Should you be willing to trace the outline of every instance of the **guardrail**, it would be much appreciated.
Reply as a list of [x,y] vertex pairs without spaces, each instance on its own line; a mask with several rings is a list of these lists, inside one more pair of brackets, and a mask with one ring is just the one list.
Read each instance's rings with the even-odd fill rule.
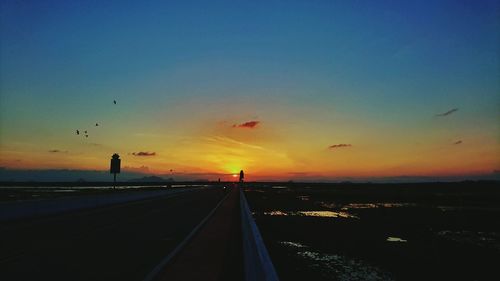
[[244,265],[244,273],[245,281],[280,281],[274,267],[257,226],[253,218],[243,191],[244,190],[240,189],[240,203],[241,217]]

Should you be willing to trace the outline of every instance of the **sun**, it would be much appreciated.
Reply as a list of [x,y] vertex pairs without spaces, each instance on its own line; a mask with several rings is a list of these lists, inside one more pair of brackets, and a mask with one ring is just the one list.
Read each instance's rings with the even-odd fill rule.
[[235,178],[239,175],[236,174],[232,174],[232,177]]

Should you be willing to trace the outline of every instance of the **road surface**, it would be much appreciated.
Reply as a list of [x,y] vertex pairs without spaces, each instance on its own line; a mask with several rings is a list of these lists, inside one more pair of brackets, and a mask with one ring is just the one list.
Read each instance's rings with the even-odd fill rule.
[[205,189],[203,190],[176,194],[169,197],[162,197],[96,209],[53,216],[32,221],[5,223],[0,226],[0,280],[141,280],[209,213],[224,196],[224,191],[220,189]]

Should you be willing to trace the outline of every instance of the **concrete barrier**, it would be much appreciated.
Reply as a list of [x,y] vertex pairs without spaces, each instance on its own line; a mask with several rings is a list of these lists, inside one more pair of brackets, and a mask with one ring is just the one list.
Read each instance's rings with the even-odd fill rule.
[[269,255],[259,231],[250,211],[246,198],[242,189],[240,189],[240,205],[241,215],[242,235],[243,247],[244,269],[244,273],[245,281],[278,281],[279,279],[276,272]]

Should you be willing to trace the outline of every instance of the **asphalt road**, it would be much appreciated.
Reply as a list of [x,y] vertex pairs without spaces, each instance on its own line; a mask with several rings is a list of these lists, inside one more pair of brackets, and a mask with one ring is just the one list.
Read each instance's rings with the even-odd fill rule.
[[4,224],[0,225],[0,280],[142,280],[156,265],[164,257],[195,227],[224,196],[224,192],[219,189],[206,189],[202,190],[178,194],[168,197],[157,198],[97,209],[54,216],[37,220]]

